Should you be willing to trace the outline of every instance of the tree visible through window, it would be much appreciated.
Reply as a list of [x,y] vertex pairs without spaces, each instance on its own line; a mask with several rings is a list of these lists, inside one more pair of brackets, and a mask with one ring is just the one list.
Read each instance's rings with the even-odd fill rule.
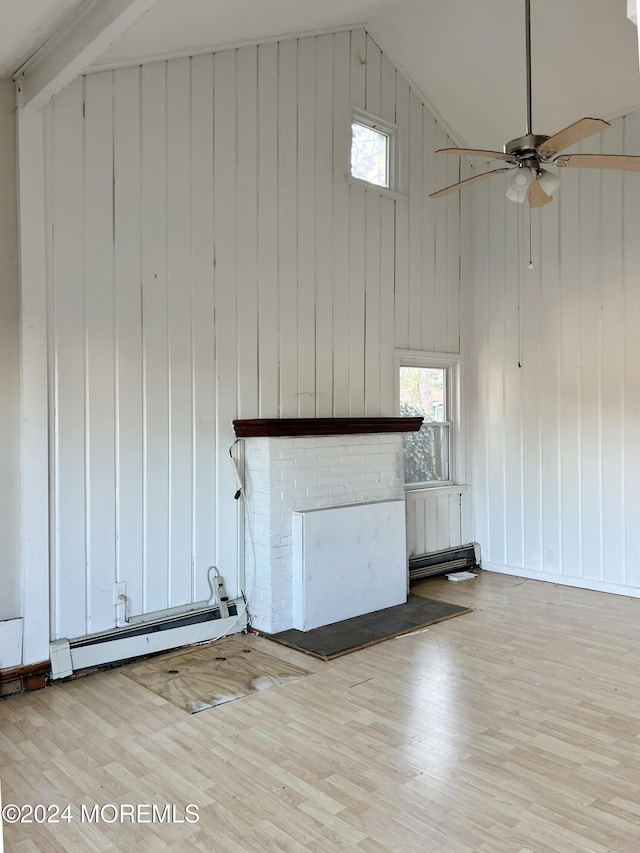
[[405,481],[406,485],[421,485],[450,481],[450,444],[451,426],[449,410],[447,381],[448,375],[448,368],[434,367],[402,366],[400,370],[400,416],[421,416],[425,419],[419,432],[404,433],[404,449]]
[[353,177],[380,186],[388,188],[390,184],[390,134],[375,127],[354,120],[352,124],[351,173]]

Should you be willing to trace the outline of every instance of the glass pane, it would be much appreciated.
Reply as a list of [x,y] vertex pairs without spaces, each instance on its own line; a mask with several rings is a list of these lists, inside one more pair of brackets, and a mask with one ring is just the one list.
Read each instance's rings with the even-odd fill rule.
[[402,416],[424,416],[425,422],[432,421],[443,422],[448,420],[448,413],[446,409],[446,368],[400,367],[400,407]]
[[423,424],[419,432],[405,433],[403,437],[405,480],[405,484],[414,484],[449,480],[449,425],[432,422]]
[[448,421],[446,382],[447,372],[444,368],[400,367],[400,416],[424,416],[424,422],[419,432],[404,434],[404,452],[405,484],[413,484],[444,481],[450,480],[449,465],[449,453],[450,431]]
[[389,139],[388,135],[365,125],[353,121],[352,126],[351,172],[354,177],[380,186],[389,187],[388,165],[388,151]]

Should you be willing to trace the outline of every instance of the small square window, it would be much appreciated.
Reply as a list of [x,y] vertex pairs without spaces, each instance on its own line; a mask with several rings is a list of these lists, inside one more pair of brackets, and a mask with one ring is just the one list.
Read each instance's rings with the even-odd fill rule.
[[355,178],[385,188],[391,188],[391,158],[392,132],[373,123],[368,123],[357,115],[352,122],[351,165],[351,175]]

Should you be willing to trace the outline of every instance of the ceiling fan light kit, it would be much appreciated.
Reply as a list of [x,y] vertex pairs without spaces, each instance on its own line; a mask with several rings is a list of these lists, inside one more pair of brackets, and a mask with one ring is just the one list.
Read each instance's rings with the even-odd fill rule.
[[521,204],[527,198],[531,207],[540,207],[552,201],[552,197],[562,184],[559,176],[542,167],[549,163],[557,167],[570,167],[619,170],[624,171],[640,171],[640,156],[628,155],[581,154],[560,154],[563,150],[610,126],[604,119],[585,117],[551,136],[540,135],[532,133],[531,48],[530,23],[530,0],[525,0],[527,109],[527,123],[525,135],[511,140],[505,144],[503,152],[475,149],[450,148],[439,149],[436,153],[475,157],[504,161],[506,166],[479,174],[430,194],[431,198],[438,198],[499,173],[511,171],[505,196],[510,200]]
[[533,177],[530,169],[524,167],[514,170],[508,182],[508,187],[506,193],[506,197],[511,201],[518,203],[523,203],[527,197],[528,191]]
[[538,183],[541,188],[548,196],[552,197],[556,191],[560,188],[562,182],[560,177],[549,171],[541,168],[540,174],[537,177]]

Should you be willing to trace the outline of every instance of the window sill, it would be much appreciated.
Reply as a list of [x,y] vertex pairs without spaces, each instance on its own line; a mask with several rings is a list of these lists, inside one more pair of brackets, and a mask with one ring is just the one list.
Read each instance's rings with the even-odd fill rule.
[[373,192],[382,196],[390,198],[394,200],[406,201],[406,195],[381,186],[358,179],[347,173],[345,176],[347,182],[351,187],[358,188]]
[[467,484],[457,484],[447,483],[442,485],[405,485],[405,491],[407,494],[416,493],[435,493],[443,496],[447,495],[464,494],[469,490],[470,486]]

